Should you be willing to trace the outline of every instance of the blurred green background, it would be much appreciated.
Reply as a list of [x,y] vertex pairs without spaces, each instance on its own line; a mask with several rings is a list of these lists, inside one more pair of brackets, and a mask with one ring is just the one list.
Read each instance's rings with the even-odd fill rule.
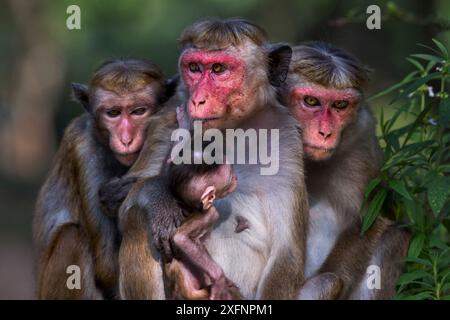
[[[373,78],[368,92],[369,96],[399,81],[412,68],[405,59],[409,54],[422,51],[416,43],[430,44],[433,36],[448,46],[450,42],[450,1],[440,0],[424,1],[416,0],[378,1],[288,0],[284,1],[264,0],[213,0],[185,1],[181,0],[59,1],[0,0],[0,299],[23,298],[34,298],[33,289],[31,235],[31,222],[34,203],[38,189],[44,178],[64,129],[70,120],[82,112],[81,107],[70,100],[70,82],[86,82],[94,68],[104,59],[114,56],[134,56],[150,58],[161,66],[169,76],[176,72],[178,50],[176,39],[184,27],[197,19],[210,16],[225,17],[242,17],[252,20],[266,29],[272,41],[286,41],[294,44],[309,40],[329,41],[348,50],[374,69]],[[373,3],[379,5],[383,16],[381,30],[368,30],[366,26],[366,8]],[[81,9],[81,30],[68,30],[66,26],[67,6],[77,4]],[[387,101],[376,100],[371,106],[377,116]]]

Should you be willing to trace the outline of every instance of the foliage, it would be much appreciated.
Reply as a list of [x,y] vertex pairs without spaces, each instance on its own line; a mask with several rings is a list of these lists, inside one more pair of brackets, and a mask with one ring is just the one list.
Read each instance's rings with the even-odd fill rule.
[[441,43],[433,38],[433,47],[420,45],[427,53],[413,54],[406,59],[416,68],[399,83],[374,96],[369,100],[396,93],[389,106],[396,108],[391,118],[385,120],[385,114],[381,110],[380,119],[381,133],[379,137],[384,153],[384,164],[379,177],[371,181],[366,192],[366,202],[362,233],[368,229],[381,211],[389,213],[411,231],[412,237],[406,261],[406,270],[397,283],[397,299],[450,299],[450,158],[450,99],[446,87],[450,79],[450,63],[448,49]]

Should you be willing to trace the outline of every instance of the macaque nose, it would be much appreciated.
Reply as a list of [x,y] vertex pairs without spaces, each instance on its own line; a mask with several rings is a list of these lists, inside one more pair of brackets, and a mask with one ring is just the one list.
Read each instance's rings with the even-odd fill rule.
[[325,140],[331,136],[331,131],[319,130],[319,133],[323,138]]
[[121,137],[121,142],[125,147],[129,147],[133,141],[133,138],[129,136],[124,136],[126,137]]
[[197,101],[194,99],[191,100],[193,105],[195,106],[193,107],[197,107],[201,105],[206,103],[206,100],[205,99],[198,101]]

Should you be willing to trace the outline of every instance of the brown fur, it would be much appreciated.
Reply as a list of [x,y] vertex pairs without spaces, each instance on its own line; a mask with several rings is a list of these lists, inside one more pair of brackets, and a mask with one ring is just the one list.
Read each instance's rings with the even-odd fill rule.
[[[115,223],[103,216],[99,208],[91,198],[93,189],[97,188],[103,179],[110,179],[102,167],[108,167],[108,161],[103,153],[98,151],[99,147],[91,133],[94,125],[92,119],[87,115],[83,115],[72,122],[68,127],[61,143],[61,147],[56,156],[53,168],[39,195],[34,218],[33,228],[34,240],[37,258],[38,298],[60,298],[59,293],[67,291],[63,297],[70,297],[69,290],[64,287],[68,276],[62,262],[68,259],[67,254],[82,256],[91,255],[90,259],[81,263],[82,273],[88,278],[94,278],[105,287],[113,288],[116,286],[115,241],[117,237]],[[48,268],[53,268],[52,279],[61,284],[57,286],[51,286],[46,283],[48,279],[45,275],[49,273]],[[94,292],[86,292],[85,299],[93,296]],[[88,166],[84,164],[83,159],[92,159]],[[96,286],[91,284],[86,286],[86,290]],[[76,238],[69,242],[71,233]],[[75,226],[66,230],[65,225]],[[96,179],[90,178],[96,171]],[[89,240],[79,238],[87,235]],[[96,231],[101,227],[101,235]],[[73,292],[77,298],[79,293]],[[62,267],[56,271],[56,266]],[[94,262],[91,266],[89,261]]]
[[291,67],[291,72],[300,74],[308,81],[327,87],[333,87],[339,89],[349,88],[362,89],[368,84],[370,69],[362,64],[354,57],[348,53],[325,42],[313,42],[300,45],[294,48],[293,57]]
[[183,48],[190,46],[201,49],[203,48],[212,49],[223,49],[230,46],[239,47],[245,40],[249,40],[259,46],[263,45],[267,39],[267,35],[265,31],[258,26],[246,20],[238,19],[229,19],[225,20],[215,19],[207,19],[196,22],[184,30],[178,41]]
[[133,59],[129,58],[125,59],[119,58],[106,61],[95,71],[90,82],[90,95],[99,87],[118,93],[123,92],[132,92],[137,91],[154,82],[163,82],[164,75],[159,67],[151,61],[143,59]]
[[[100,299],[102,296],[100,292],[95,286],[94,273],[92,269],[93,264],[93,257],[91,253],[87,235],[75,224],[66,224],[57,231],[52,242],[53,245],[42,258],[42,263],[43,267],[40,271],[37,296],[43,299]],[[80,267],[81,273],[81,289],[68,290],[66,286],[61,286],[61,282],[64,278],[57,276],[70,265],[76,265]],[[68,273],[65,278],[68,278]]]
[[[240,288],[244,298],[281,299],[292,299],[296,297],[303,281],[305,230],[307,223],[307,197],[304,184],[301,137],[299,127],[289,114],[275,99],[275,90],[269,84],[268,70],[265,70],[267,55],[266,49],[257,47],[245,59],[251,60],[255,68],[249,68],[247,78],[259,84],[256,91],[252,91],[251,104],[258,106],[251,115],[243,114],[240,127],[244,129],[253,128],[280,129],[280,171],[274,176],[260,176],[258,166],[242,165],[234,166],[238,179],[238,190],[218,203],[217,208],[221,214],[221,220],[212,232],[205,245],[213,258],[223,269],[226,275]],[[199,22],[186,29],[180,41],[185,49],[191,46],[200,46],[206,50],[232,46],[236,33],[236,39],[250,40],[254,44],[259,45],[260,30],[251,24],[242,21],[226,20],[219,22]],[[150,127],[146,145],[130,174],[147,177],[158,175],[171,147],[170,136],[176,125],[174,110],[169,111],[156,121],[156,127]],[[119,213],[119,222],[125,226],[129,210],[139,203],[142,214],[146,215],[145,204],[159,202],[142,186],[134,186]],[[128,298],[126,287],[133,291],[134,276],[124,270],[120,277],[123,298]],[[240,233],[235,233],[235,219],[238,214],[248,220],[249,228]],[[188,93],[182,85],[177,99],[172,100],[171,106],[180,106],[188,97]],[[150,277],[145,277],[149,286],[155,286],[162,283],[159,271]],[[162,262],[158,256],[154,256],[154,261],[148,261],[148,267],[142,268],[147,272]],[[163,298],[165,293],[158,290],[151,294],[151,298]],[[131,261],[120,260],[121,268],[132,268]],[[138,249],[126,255],[141,256]],[[255,60],[259,55],[265,57],[258,65]],[[149,297],[149,293],[136,293]],[[129,249],[121,246],[121,251]]]
[[[395,283],[402,271],[402,261],[406,254],[409,238],[408,234],[394,225],[391,221],[381,217],[377,219],[371,229],[361,236],[361,224],[360,209],[363,203],[365,190],[369,181],[378,175],[382,160],[382,155],[375,134],[375,120],[363,101],[359,106],[356,116],[342,130],[341,142],[330,159],[317,162],[308,158],[305,163],[306,181],[312,210],[317,204],[317,210],[324,210],[319,205],[329,206],[334,214],[328,219],[335,219],[337,224],[336,239],[328,256],[320,268],[312,273],[318,277],[323,273],[335,273],[342,281],[342,291],[337,296],[331,291],[329,296],[321,294],[322,298],[331,298],[338,297],[342,299],[392,298],[395,292]],[[312,42],[294,48],[293,59],[286,84],[282,90],[285,100],[291,88],[312,83],[339,89],[353,88],[362,91],[368,79],[367,68],[362,66],[357,60],[344,51],[328,44]],[[369,264],[377,264],[381,267],[382,288],[373,292],[362,289],[364,285],[364,275]],[[331,226],[315,229],[309,237],[317,236],[326,238]],[[325,218],[315,216],[319,212],[310,210],[310,219],[315,225],[326,224]],[[309,255],[322,254],[309,251]],[[315,287],[320,292],[324,289]]]
[[[89,92],[93,95],[96,88],[89,88],[83,85],[73,84],[74,95],[83,105],[87,112],[72,121],[66,129],[59,149],[55,157],[52,168],[39,194],[33,220],[33,237],[36,256],[37,298],[51,299],[70,298],[82,299],[103,298],[118,298],[118,250],[121,238],[117,226],[117,220],[105,215],[99,199],[99,188],[113,178],[123,176],[129,169],[117,161],[109,146],[107,134],[101,127],[95,114],[98,106],[89,100]],[[91,85],[119,89],[133,89],[137,82],[158,86],[160,90],[155,92],[154,108],[159,107],[158,102],[165,94],[165,85],[160,70],[152,62],[132,59],[117,59],[108,61],[99,68],[94,75]],[[69,276],[65,269],[73,263],[81,268],[82,290],[69,290],[66,286],[66,280]]]

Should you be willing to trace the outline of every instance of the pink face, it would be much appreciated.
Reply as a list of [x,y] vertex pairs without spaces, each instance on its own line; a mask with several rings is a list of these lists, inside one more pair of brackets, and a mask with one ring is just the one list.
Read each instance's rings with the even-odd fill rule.
[[358,108],[360,93],[354,89],[340,89],[327,88],[315,85],[304,85],[306,86],[295,87],[290,91],[288,103],[294,116],[300,123],[303,129],[303,134],[304,150],[307,157],[316,161],[326,160],[330,157],[339,144],[342,131],[354,117]]
[[131,166],[137,158],[144,142],[145,132],[150,115],[155,111],[156,96],[151,84],[140,91],[132,92],[126,92],[120,94],[100,88],[96,90],[96,116],[102,127],[108,131],[109,135],[109,145],[117,160],[124,165]]
[[231,48],[223,51],[209,51],[197,49],[191,49],[184,52],[180,59],[180,69],[182,77],[188,91],[189,97],[187,101],[187,110],[192,120],[202,120],[205,129],[210,128],[234,128],[241,118],[242,120],[248,112],[248,106],[245,105],[245,95],[243,87],[246,71],[246,65],[243,59],[239,57],[235,48]]

